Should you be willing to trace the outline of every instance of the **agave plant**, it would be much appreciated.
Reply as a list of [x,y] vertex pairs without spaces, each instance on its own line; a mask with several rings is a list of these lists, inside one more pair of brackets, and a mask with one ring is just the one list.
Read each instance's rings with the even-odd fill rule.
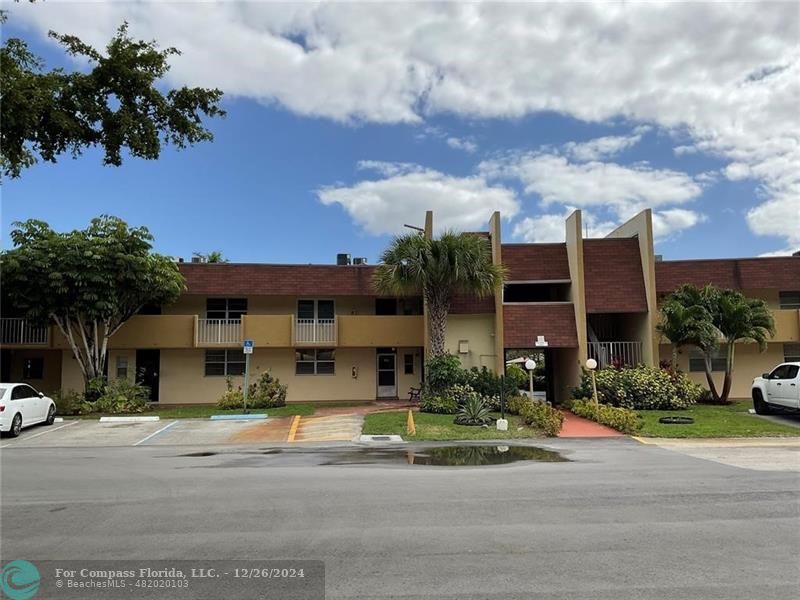
[[483,425],[491,422],[490,410],[483,399],[476,395],[471,395],[466,398],[464,403],[460,406],[458,414],[454,421],[456,424],[465,425]]

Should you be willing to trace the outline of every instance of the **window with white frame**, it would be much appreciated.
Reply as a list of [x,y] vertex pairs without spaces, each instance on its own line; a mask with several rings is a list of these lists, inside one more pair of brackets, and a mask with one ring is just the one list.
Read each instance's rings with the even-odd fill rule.
[[245,357],[242,349],[208,349],[205,353],[205,376],[231,376],[244,374],[245,368]]
[[[690,352],[689,357],[689,372],[705,372],[705,362],[703,353],[694,347]],[[727,351],[725,346],[721,346],[716,351],[712,353],[711,368],[712,371],[725,371],[726,365],[726,353]]]
[[779,304],[781,309],[800,309],[800,291],[781,291],[779,294]]
[[783,343],[784,357],[784,362],[800,362],[800,344],[796,343]]
[[335,374],[335,350],[331,349],[301,349],[296,351],[296,375],[331,375]]
[[247,314],[247,298],[207,298],[206,305],[206,319],[241,319],[242,316]]

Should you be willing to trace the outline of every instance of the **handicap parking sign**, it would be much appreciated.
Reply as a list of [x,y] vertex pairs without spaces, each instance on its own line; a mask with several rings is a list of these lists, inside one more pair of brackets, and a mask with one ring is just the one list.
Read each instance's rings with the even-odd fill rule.
[[253,353],[254,345],[254,341],[251,339],[245,339],[243,342],[243,352],[246,354],[251,354]]

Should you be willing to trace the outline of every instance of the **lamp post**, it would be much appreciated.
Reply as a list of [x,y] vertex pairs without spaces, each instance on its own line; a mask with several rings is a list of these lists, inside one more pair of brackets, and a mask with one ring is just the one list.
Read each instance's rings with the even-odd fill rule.
[[594,358],[589,358],[585,364],[586,368],[591,372],[593,392],[593,401],[595,406],[595,410],[597,410],[599,406],[598,396],[597,392],[596,381],[596,374],[597,362]]
[[529,358],[525,362],[525,367],[527,371],[528,369],[529,375],[529,382],[530,396],[532,400],[534,397],[534,388],[533,377],[534,371],[537,365],[534,360]]

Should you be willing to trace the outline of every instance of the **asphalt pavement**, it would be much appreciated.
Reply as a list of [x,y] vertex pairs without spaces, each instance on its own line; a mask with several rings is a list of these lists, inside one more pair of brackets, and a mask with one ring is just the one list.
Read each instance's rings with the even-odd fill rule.
[[[2,560],[17,559],[313,559],[325,562],[327,598],[378,599],[659,599],[793,599],[800,596],[800,474],[790,468],[769,471],[743,468],[624,438],[605,440],[543,440],[539,446],[560,453],[565,462],[521,462],[498,466],[450,467],[411,465],[404,458],[412,444],[393,451],[357,450],[351,446],[322,448],[218,447],[157,446],[68,448],[10,446],[0,451],[2,471]],[[769,453],[771,448],[759,447],[752,452]]]

